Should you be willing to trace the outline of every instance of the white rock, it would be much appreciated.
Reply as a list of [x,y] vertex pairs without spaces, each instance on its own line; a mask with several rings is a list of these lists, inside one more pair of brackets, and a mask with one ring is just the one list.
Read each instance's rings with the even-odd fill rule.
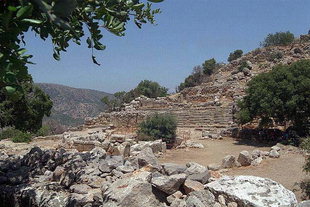
[[216,181],[210,183],[204,186],[216,195],[220,194],[225,195],[227,201],[233,200],[237,203],[242,203],[242,206],[269,207],[277,207],[282,206],[293,207],[297,205],[297,201],[294,193],[288,190],[278,183],[269,179],[252,176],[239,176],[233,177],[225,176]]
[[279,152],[275,150],[271,150],[269,154],[269,157],[274,158],[279,158],[280,156]]

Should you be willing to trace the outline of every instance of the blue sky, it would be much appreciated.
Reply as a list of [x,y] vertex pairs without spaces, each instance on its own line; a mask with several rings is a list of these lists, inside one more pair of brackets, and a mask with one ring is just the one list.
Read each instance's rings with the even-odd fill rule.
[[30,72],[33,76],[35,82],[57,83],[74,87],[94,89],[112,93],[123,90],[127,91],[133,88],[142,80],[146,79],[156,81],[173,91],[191,72],[193,67],[201,64],[205,60],[213,57],[218,61],[226,61],[229,53],[237,49],[241,49],[245,52],[255,49],[268,33],[274,33],[280,31],[290,31],[297,36],[307,33],[310,28],[310,0],[304,0],[181,0],[166,0],[162,3],[153,5],[162,9],[162,13],[156,16],[157,25],[144,25],[141,30],[132,24],[128,25],[125,37],[117,37],[105,31],[103,41],[107,46],[106,51],[95,51],[98,61],[103,64],[99,67],[91,62],[91,52],[85,44],[78,46],[72,44],[66,53],[62,53],[61,61],[57,61],[52,58],[53,47],[50,41],[44,42],[30,33],[26,35],[28,53],[35,55],[32,61],[37,65],[29,65]]

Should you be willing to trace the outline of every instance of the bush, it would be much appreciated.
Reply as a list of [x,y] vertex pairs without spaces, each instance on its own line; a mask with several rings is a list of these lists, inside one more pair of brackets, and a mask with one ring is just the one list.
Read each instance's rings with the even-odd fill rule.
[[[302,137],[309,132],[310,118],[310,60],[301,60],[289,65],[279,65],[274,67],[270,72],[257,75],[248,83],[248,87],[246,90],[246,95],[239,104],[240,110],[240,117],[246,117],[242,114],[247,114],[246,121],[252,121],[253,119],[266,120],[272,119],[275,123],[282,124],[291,123],[295,127],[298,134]],[[241,120],[238,120],[243,124],[245,123]]]
[[203,70],[204,69],[200,66],[195,66],[191,75],[186,78],[183,83],[180,84],[177,89],[177,92],[181,91],[186,88],[191,87],[193,87],[198,85],[202,83],[204,79]]
[[19,130],[13,128],[9,128],[4,130],[0,133],[0,140],[5,139],[10,139],[14,142],[30,142],[32,137],[33,136],[29,133],[23,132]]
[[264,41],[260,44],[264,47],[273,46],[286,46],[291,44],[294,40],[294,34],[290,33],[292,32],[286,31],[288,32],[278,32],[274,34],[268,34]]
[[241,72],[243,72],[244,69],[249,67],[248,63],[246,61],[242,61],[244,62],[241,62],[240,66],[238,67],[238,71]]
[[214,71],[216,67],[217,66],[216,61],[213,57],[212,59],[206,60],[202,65],[204,74],[209,75],[211,75]]
[[230,62],[239,58],[242,56],[243,52],[242,50],[235,50],[234,52],[229,54],[228,61]]
[[279,60],[283,58],[283,53],[279,51],[277,52],[272,52],[268,54],[268,61],[273,61],[277,59]]
[[35,136],[46,136],[51,134],[51,130],[49,126],[43,125],[35,134]]
[[149,117],[139,125],[138,136],[140,140],[154,140],[161,139],[168,144],[173,144],[175,140],[176,134],[177,123],[175,117],[169,114],[155,114]]

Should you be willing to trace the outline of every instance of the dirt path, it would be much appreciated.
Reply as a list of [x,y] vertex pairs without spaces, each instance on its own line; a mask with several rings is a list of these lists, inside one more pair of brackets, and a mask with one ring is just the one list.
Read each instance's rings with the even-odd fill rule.
[[[282,154],[280,158],[274,159],[269,158],[265,160],[258,166],[241,167],[239,168],[229,169],[228,172],[222,173],[225,175],[251,175],[269,178],[281,184],[295,193],[298,200],[301,200],[302,195],[301,190],[294,184],[306,178],[306,174],[302,170],[302,166],[304,165],[305,159],[302,154],[294,153],[293,152],[288,154]],[[241,143],[231,138],[226,138],[222,140],[196,140],[201,143],[206,147],[203,149],[185,149],[169,150],[160,160],[160,162],[171,162],[181,164],[185,164],[191,161],[207,166],[208,164],[215,163],[220,163],[224,156],[229,155],[233,155],[238,156],[239,152],[243,150],[251,151],[257,149],[268,151],[270,150],[270,146],[256,146],[255,143],[243,142]]]
[[221,140],[197,140],[197,142],[202,143],[205,148],[203,149],[178,149],[168,150],[166,154],[159,160],[162,162],[172,162],[180,164],[186,164],[187,162],[194,161],[198,163],[206,166],[212,163],[221,163],[222,159],[227,155],[233,155],[238,156],[240,151],[245,150],[251,151],[255,149],[259,149],[265,151],[269,151],[271,147],[267,146],[258,146],[254,143],[248,142],[241,143],[235,139],[229,138],[225,138]]

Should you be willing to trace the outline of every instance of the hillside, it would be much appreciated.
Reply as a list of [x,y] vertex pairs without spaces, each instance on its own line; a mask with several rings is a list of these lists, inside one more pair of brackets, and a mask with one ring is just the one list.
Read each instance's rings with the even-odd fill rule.
[[52,98],[53,104],[52,113],[50,117],[45,118],[44,122],[51,121],[56,122],[66,127],[71,126],[76,126],[83,123],[85,118],[91,116],[96,116],[105,109],[105,105],[99,100],[105,96],[112,96],[111,94],[100,91],[87,89],[74,88],[62,85],[47,83],[36,83],[40,88]]
[[86,120],[85,126],[114,124],[114,126],[126,128],[126,130],[132,130],[147,116],[155,112],[160,113],[172,113],[177,119],[179,128],[188,129],[200,130],[205,137],[216,137],[230,135],[238,126],[236,121],[237,103],[245,94],[246,84],[255,76],[261,73],[270,71],[275,65],[282,64],[290,64],[299,60],[306,59],[310,59],[310,35],[302,35],[300,39],[296,39],[293,44],[286,46],[274,46],[262,48],[258,48],[223,66],[211,76],[208,80],[197,86],[184,89],[178,93],[167,97],[154,99],[144,98],[138,98],[124,107],[123,111],[108,113],[102,113],[98,116],[91,119]]

